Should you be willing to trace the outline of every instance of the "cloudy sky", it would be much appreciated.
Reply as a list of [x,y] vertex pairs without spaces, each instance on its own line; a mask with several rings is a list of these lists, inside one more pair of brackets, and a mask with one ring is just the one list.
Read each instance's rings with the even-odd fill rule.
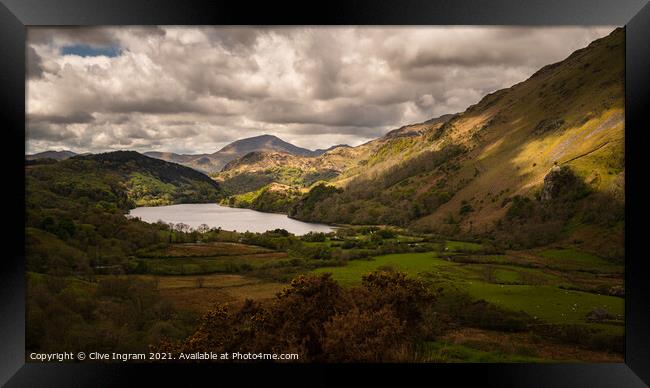
[[544,65],[562,60],[575,50],[612,31],[614,27],[406,27],[402,28],[364,27],[269,28],[245,27],[28,28],[27,127],[26,153],[67,149],[79,152],[97,152],[120,149],[172,151],[182,153],[212,153],[233,140],[263,134],[273,134],[297,145],[312,149],[343,143],[358,145],[401,125],[422,121],[444,114],[462,111],[488,93],[523,81]]

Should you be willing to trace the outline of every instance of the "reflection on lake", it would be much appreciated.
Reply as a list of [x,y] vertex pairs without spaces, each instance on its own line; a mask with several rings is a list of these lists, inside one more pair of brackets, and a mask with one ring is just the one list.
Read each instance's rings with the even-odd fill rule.
[[275,229],[284,229],[296,235],[301,235],[311,232],[329,232],[335,229],[327,225],[304,222],[292,219],[283,214],[266,213],[248,209],[232,208],[214,204],[181,204],[176,205],[153,207],[139,207],[131,210],[129,215],[137,217],[146,222],[153,223],[161,220],[167,223],[183,223],[195,228],[202,224],[206,224],[211,227],[220,227],[225,230],[242,232],[246,231],[255,232],[262,232]]

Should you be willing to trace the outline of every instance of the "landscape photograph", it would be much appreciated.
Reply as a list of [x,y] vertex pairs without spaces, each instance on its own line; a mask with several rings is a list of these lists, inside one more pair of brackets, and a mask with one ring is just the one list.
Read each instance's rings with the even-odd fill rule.
[[617,26],[291,26],[109,26],[105,27],[28,27],[26,43],[25,209],[26,311],[26,362],[195,363],[618,363],[624,362],[625,325],[625,29]]

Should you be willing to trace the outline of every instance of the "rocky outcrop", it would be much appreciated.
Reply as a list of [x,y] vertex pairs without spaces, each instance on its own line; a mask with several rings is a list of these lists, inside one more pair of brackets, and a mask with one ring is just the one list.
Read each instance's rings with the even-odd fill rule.
[[540,198],[542,202],[550,201],[559,197],[563,194],[573,191],[581,182],[580,180],[569,167],[565,166],[561,167],[557,165],[554,165],[544,179],[544,183],[540,194]]

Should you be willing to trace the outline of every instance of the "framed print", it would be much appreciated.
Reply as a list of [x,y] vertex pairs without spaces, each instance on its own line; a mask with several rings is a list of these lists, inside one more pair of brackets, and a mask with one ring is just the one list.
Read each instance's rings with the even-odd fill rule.
[[494,2],[360,1],[313,4],[263,4],[146,2],[6,1],[0,6],[3,121],[7,146],[4,151],[8,221],[2,292],[2,380],[7,386],[141,384],[153,378],[236,377],[243,383],[295,380],[300,385],[336,385],[347,372],[352,380],[404,383],[408,376],[431,376],[487,386],[646,386],[650,380],[650,329],[644,220],[648,193],[643,164],[647,122],[650,7],[644,1]]

